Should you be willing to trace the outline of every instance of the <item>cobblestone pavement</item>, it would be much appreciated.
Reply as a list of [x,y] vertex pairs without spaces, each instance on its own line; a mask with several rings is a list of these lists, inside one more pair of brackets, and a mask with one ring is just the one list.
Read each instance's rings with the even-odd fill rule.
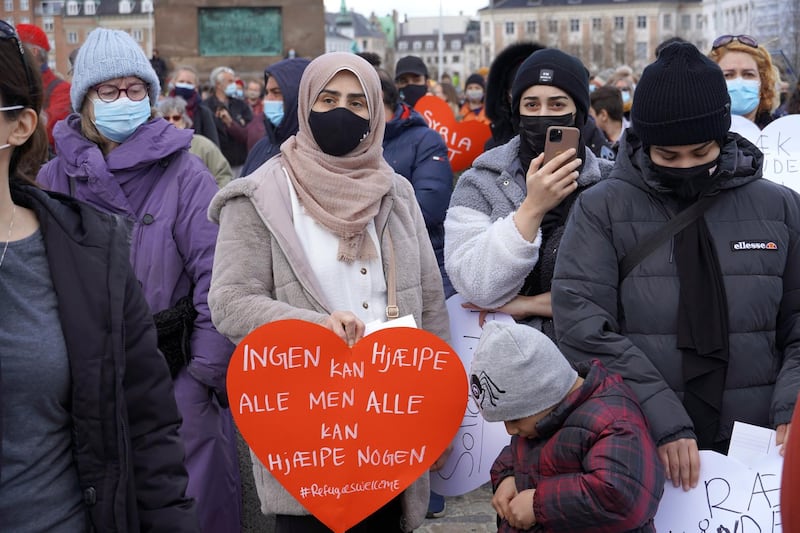
[[493,494],[489,483],[463,496],[446,498],[446,511],[445,516],[435,519],[427,519],[421,527],[416,529],[414,533],[488,533],[497,531],[495,513],[491,506],[490,501]]

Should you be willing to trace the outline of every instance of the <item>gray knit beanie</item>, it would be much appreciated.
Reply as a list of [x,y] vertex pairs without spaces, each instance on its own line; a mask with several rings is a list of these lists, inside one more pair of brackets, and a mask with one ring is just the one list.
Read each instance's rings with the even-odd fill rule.
[[485,420],[491,422],[516,420],[540,413],[560,403],[566,396],[577,380],[578,375],[555,345],[546,335],[527,325],[489,322],[484,327],[471,364],[471,392]]
[[158,77],[142,49],[127,32],[102,28],[97,28],[88,35],[84,44],[80,48],[73,69],[73,77],[70,93],[73,109],[79,113],[86,93],[94,86],[111,79],[129,76],[138,77],[150,86],[150,104],[155,105],[161,89]]

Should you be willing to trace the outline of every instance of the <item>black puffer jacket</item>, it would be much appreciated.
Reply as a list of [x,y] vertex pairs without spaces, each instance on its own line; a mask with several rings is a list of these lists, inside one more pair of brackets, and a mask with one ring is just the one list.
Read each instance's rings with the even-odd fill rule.
[[[34,210],[39,220],[58,304],[59,314],[71,370],[71,406],[74,436],[74,455],[89,519],[89,531],[127,533],[152,532],[186,533],[199,531],[193,501],[184,495],[188,479],[183,463],[184,450],[177,431],[181,421],[175,402],[171,379],[165,361],[158,350],[152,316],[130,265],[127,232],[121,219],[101,213],[69,197],[24,186],[11,188],[14,202]],[[0,444],[3,431],[14,431],[0,425]]]
[[[625,280],[619,282],[618,262],[639,243],[663,226],[677,208],[653,183],[649,183],[639,163],[642,149],[631,131],[621,145],[613,176],[579,195],[561,242],[552,290],[553,311],[559,345],[568,358],[577,363],[589,354],[600,358],[610,371],[620,373],[638,396],[658,446],[682,437],[694,437],[692,422],[681,402],[683,388],[681,351],[676,347],[679,282],[672,243],[666,242],[634,268]],[[728,135],[720,160],[722,175],[716,192],[720,196],[704,215],[718,255],[729,307],[730,352],[718,440],[730,439],[734,419],[771,428],[790,421],[800,381],[800,195],[761,177],[762,154],[756,147],[736,134]],[[765,249],[744,249],[740,242],[765,242]]]

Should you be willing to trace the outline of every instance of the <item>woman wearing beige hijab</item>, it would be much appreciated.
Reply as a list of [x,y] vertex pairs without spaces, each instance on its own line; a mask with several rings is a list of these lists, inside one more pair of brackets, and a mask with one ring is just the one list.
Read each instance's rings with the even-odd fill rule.
[[[220,224],[209,302],[215,327],[235,343],[263,324],[282,319],[300,319],[326,326],[351,346],[364,335],[365,323],[387,319],[388,294],[395,293],[400,316],[412,314],[418,326],[449,341],[449,326],[439,270],[413,190],[408,180],[394,173],[381,155],[385,121],[379,78],[373,67],[355,54],[333,53],[318,57],[306,69],[300,83],[298,105],[299,132],[283,144],[279,153],[246,178],[234,181],[217,194],[210,207],[210,217]],[[428,501],[428,479],[426,474],[397,497],[353,528],[350,532],[411,532],[424,521]],[[273,478],[267,469],[252,455],[262,512],[276,515],[276,533],[329,531],[313,517]],[[396,281],[390,288],[386,274],[391,261],[395,261]]]

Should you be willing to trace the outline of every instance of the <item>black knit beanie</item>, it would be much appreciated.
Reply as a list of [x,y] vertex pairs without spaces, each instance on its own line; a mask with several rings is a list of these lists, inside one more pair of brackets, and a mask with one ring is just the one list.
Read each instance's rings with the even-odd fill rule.
[[536,51],[532,54],[520,65],[512,86],[512,107],[513,119],[516,124],[519,120],[519,106],[521,97],[524,91],[535,85],[551,85],[563,90],[572,98],[576,105],[578,111],[576,121],[576,126],[582,126],[585,122],[590,103],[588,83],[588,72],[579,59],[556,49],[550,48]]
[[485,81],[482,75],[478,73],[473,73],[468,77],[466,81],[465,86],[466,87],[471,84],[476,84],[480,86],[485,89]]
[[674,43],[663,49],[655,62],[646,67],[636,87],[631,114],[631,119],[633,130],[645,146],[671,146],[695,144],[724,138],[731,126],[730,100],[725,80],[720,67],[701,53],[695,46],[689,43]]

